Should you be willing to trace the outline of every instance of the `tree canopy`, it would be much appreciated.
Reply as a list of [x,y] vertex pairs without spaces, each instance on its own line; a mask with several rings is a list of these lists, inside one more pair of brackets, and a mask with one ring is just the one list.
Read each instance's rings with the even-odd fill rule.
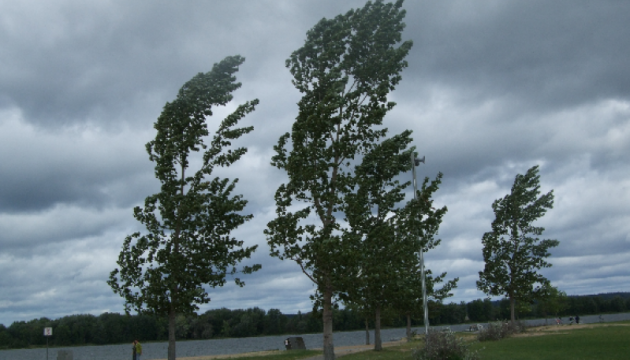
[[482,240],[485,266],[483,271],[479,272],[478,289],[492,296],[505,296],[510,300],[511,320],[515,320],[515,301],[531,302],[549,281],[537,271],[552,266],[545,260],[550,256],[549,249],[558,245],[560,241],[548,239],[541,240],[537,236],[541,236],[545,228],[533,226],[534,222],[546,214],[548,209],[553,208],[553,191],[540,196],[540,183],[539,166],[534,166],[527,171],[525,175],[518,174],[511,189],[511,193],[493,203],[492,207],[496,217],[492,224],[492,231],[484,233]]
[[[210,134],[205,120],[212,115],[212,106],[225,105],[232,100],[232,92],[241,86],[234,75],[245,59],[240,56],[230,56],[213,66],[212,71],[198,74],[183,85],[174,101],[167,103],[154,126],[157,131],[155,139],[146,144],[150,160],[156,163],[155,174],[161,185],[161,191],[146,198],[144,207],[134,207],[134,217],[147,228],[147,234],[135,233],[125,239],[117,263],[119,267],[112,271],[108,282],[114,292],[125,298],[125,310],[169,315],[169,360],[175,360],[175,314],[193,312],[200,305],[211,301],[205,286],[214,287],[225,285],[226,276],[238,273],[235,265],[252,254],[257,246],[243,247],[243,241],[230,236],[230,232],[253,217],[241,214],[247,202],[241,195],[231,195],[238,179],[211,177],[215,168],[231,166],[248,150],[244,147],[232,148],[230,142],[252,131],[253,127],[236,127],[239,121],[259,103],[257,99],[241,105],[221,122],[209,145],[204,144],[204,138]],[[204,150],[198,170],[189,172],[193,154]],[[241,272],[248,273],[259,269],[260,265],[244,266]],[[243,283],[237,276],[236,283],[242,287]]]
[[345,196],[353,184],[355,175],[350,166],[355,157],[368,151],[388,132],[381,126],[385,115],[395,104],[387,100],[387,94],[392,91],[401,79],[400,72],[408,65],[404,59],[412,46],[411,40],[400,44],[405,12],[400,0],[395,3],[369,2],[362,8],[350,11],[333,19],[323,19],[307,32],[305,44],[291,55],[286,64],[294,78],[293,84],[303,95],[298,104],[299,110],[291,132],[281,136],[275,148],[276,153],[271,164],[287,172],[289,180],[278,188],[275,196],[277,217],[269,223],[266,233],[272,256],[296,261],[308,277],[315,283],[322,298],[324,325],[324,355],[327,360],[334,359],[334,349],[332,339],[332,299],[335,292],[342,289],[345,278],[344,269],[356,254],[342,240],[341,213]]
[[[375,350],[381,350],[380,319],[383,310],[392,310],[410,317],[416,313],[410,309],[422,306],[421,285],[421,274],[417,254],[421,251],[428,251],[439,244],[440,240],[434,238],[447,208],[434,209],[432,197],[441,182],[441,172],[429,186],[427,177],[424,182],[417,198],[401,206],[405,196],[404,191],[411,182],[400,183],[397,177],[404,172],[409,171],[413,149],[405,149],[411,141],[409,130],[381,142],[365,155],[360,165],[356,167],[356,193],[348,194],[345,211],[350,229],[345,238],[352,236],[356,238],[358,258],[356,274],[348,284],[341,298],[348,303],[355,303],[356,307],[368,310],[375,316]],[[457,279],[447,283],[445,288],[433,290],[433,284],[441,282],[447,273],[432,279],[430,270],[427,277],[430,283],[429,294],[436,298],[443,299],[456,284]]]

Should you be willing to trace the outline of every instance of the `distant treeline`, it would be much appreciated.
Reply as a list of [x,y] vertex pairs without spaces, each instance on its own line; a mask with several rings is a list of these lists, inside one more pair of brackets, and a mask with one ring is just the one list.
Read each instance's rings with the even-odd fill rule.
[[[7,328],[0,323],[0,349],[38,347],[46,345],[46,339],[43,335],[43,328],[53,327],[53,335],[48,339],[50,346],[96,345],[128,343],[136,339],[142,342],[151,341],[164,341],[168,339],[167,319],[148,315],[123,315],[116,313],[104,313],[98,316],[90,315],[73,315],[54,320],[46,318],[15,322]],[[317,333],[322,331],[322,314],[302,313],[295,315],[285,315],[275,308],[267,311],[257,308],[232,310],[223,308],[210,310],[200,315],[178,316],[176,330],[178,340],[195,339],[205,339],[290,334]],[[509,301],[506,299],[495,301],[477,299],[468,303],[455,304],[429,303],[430,325],[442,325],[468,322],[483,322],[509,318]],[[584,296],[571,296],[567,298],[566,308],[557,315],[561,316],[584,315],[630,311],[630,293],[615,293]],[[365,330],[365,318],[349,309],[334,310],[334,331]],[[519,306],[519,318],[537,318],[554,315],[541,313],[536,305]],[[385,327],[404,327],[406,323],[405,317],[385,313],[382,322]],[[422,326],[422,321],[413,321],[412,326]],[[374,325],[369,321],[370,329]]]

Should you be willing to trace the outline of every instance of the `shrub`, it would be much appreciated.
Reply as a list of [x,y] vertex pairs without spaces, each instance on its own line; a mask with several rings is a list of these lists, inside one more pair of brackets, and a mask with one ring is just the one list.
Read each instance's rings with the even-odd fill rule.
[[478,336],[478,341],[494,341],[499,340],[514,334],[525,332],[526,328],[525,324],[519,321],[513,322],[497,322],[489,323],[487,327],[479,331]]
[[408,341],[409,341],[419,340],[415,338],[417,337],[416,336],[418,335],[418,331],[419,330],[416,329],[412,330],[409,338]]
[[425,338],[425,348],[413,351],[413,356],[414,360],[479,360],[479,357],[476,351],[469,350],[469,344],[466,343],[464,339],[456,337],[454,333],[450,331],[442,332],[435,330],[429,330],[428,334]]

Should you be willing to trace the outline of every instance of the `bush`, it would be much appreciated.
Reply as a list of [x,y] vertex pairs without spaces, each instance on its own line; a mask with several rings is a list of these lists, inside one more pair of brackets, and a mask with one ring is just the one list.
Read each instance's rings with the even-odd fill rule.
[[429,330],[428,334],[425,338],[425,348],[413,351],[413,356],[414,360],[479,360],[479,357],[476,351],[470,351],[469,346],[464,339],[456,337],[454,333],[450,331],[442,332],[435,330]]
[[489,323],[487,327],[479,331],[478,336],[478,341],[496,341],[510,336],[514,334],[525,332],[526,328],[525,324],[519,321],[513,322],[497,322]]

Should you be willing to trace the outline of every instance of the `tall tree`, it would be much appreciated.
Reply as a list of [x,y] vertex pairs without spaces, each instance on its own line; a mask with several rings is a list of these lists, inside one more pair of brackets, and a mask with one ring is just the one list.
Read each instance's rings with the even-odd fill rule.
[[[342,290],[345,277],[344,268],[356,253],[342,241],[340,219],[341,206],[355,175],[349,165],[356,156],[369,150],[388,131],[381,127],[385,115],[395,104],[387,101],[387,95],[401,79],[400,71],[408,65],[404,59],[412,46],[411,40],[400,44],[405,11],[401,9],[403,1],[399,0],[394,4],[379,1],[367,3],[364,7],[330,19],[322,19],[308,32],[304,46],[294,52],[286,63],[294,78],[293,83],[303,96],[298,104],[299,112],[291,132],[281,136],[275,149],[277,153],[272,160],[272,165],[287,172],[289,180],[276,191],[277,218],[269,223],[266,235],[273,256],[296,261],[304,272],[316,285],[318,293],[322,295],[323,317],[323,347],[326,360],[334,359],[334,348],[332,334],[332,301],[337,291]],[[315,215],[317,225],[310,216]],[[287,151],[290,142],[292,149]]]
[[[175,360],[175,335],[176,315],[190,313],[198,309],[197,304],[208,303],[211,299],[203,286],[217,287],[225,284],[226,276],[237,273],[236,266],[240,261],[251,256],[256,247],[244,247],[243,242],[231,236],[231,231],[251,219],[251,215],[240,214],[247,202],[241,195],[231,195],[238,179],[216,178],[208,179],[216,167],[227,167],[239,159],[248,149],[242,147],[232,148],[230,142],[252,131],[253,127],[236,127],[238,122],[258,104],[257,99],[241,105],[221,122],[209,146],[202,139],[210,134],[205,119],[212,115],[212,106],[225,105],[232,100],[232,92],[241,87],[234,75],[245,59],[240,56],[231,56],[214,65],[210,72],[200,73],[183,85],[174,101],[166,104],[154,127],[157,131],[156,137],[146,145],[150,160],[156,162],[155,175],[161,183],[161,191],[146,198],[144,206],[134,208],[134,217],[146,227],[147,234],[135,233],[126,238],[117,263],[119,267],[112,271],[108,283],[114,291],[125,299],[125,310],[168,315],[169,323],[168,360]],[[189,172],[193,153],[202,151],[199,169],[195,172]],[[242,273],[250,273],[259,269],[260,265],[242,267]],[[235,281],[240,287],[245,284],[237,277]]]
[[531,302],[550,281],[536,271],[552,266],[545,259],[550,256],[549,249],[558,245],[559,241],[550,239],[540,240],[537,236],[542,235],[544,228],[531,225],[553,207],[553,190],[546,194],[540,196],[540,183],[539,166],[534,166],[528,170],[525,175],[518,174],[511,189],[511,193],[493,203],[492,207],[496,217],[492,224],[492,231],[484,234],[482,240],[485,265],[484,270],[479,272],[478,289],[489,295],[496,296],[504,295],[510,300],[510,307],[511,321],[515,322],[515,305],[516,301]]

